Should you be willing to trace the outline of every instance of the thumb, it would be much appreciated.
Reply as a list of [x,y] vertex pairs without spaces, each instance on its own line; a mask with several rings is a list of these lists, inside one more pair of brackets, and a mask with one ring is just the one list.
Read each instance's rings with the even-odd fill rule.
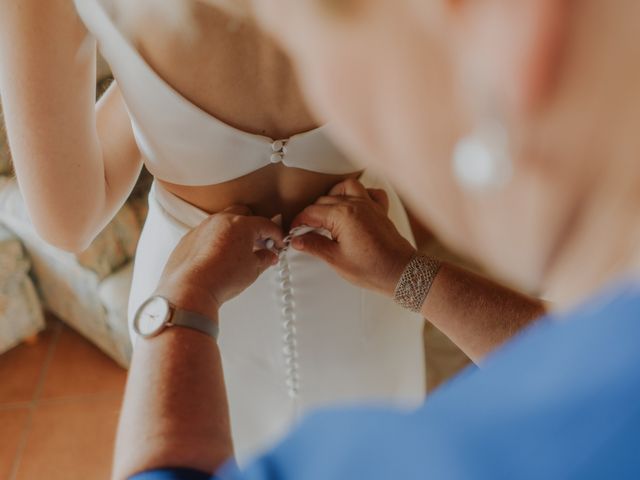
[[387,215],[389,211],[389,199],[388,195],[386,191],[382,189],[368,189],[369,195],[373,201],[380,205]]
[[268,250],[259,250],[253,253],[257,256],[258,273],[259,275],[278,262],[278,256],[274,253]]
[[251,210],[248,206],[242,205],[233,205],[223,210],[223,213],[228,213],[238,215],[246,216],[250,216],[252,215],[252,211]]
[[339,247],[336,242],[322,235],[314,233],[309,233],[299,237],[292,238],[291,245],[295,250],[303,251],[311,255],[319,258],[330,264],[334,263]]

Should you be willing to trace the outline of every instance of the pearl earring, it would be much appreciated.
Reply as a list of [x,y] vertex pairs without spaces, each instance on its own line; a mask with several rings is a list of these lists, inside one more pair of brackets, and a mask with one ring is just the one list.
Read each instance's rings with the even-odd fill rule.
[[509,140],[506,128],[499,122],[494,121],[483,124],[469,135],[460,139],[455,147],[452,160],[455,177],[459,185],[468,190],[484,190],[495,189],[505,186],[509,181],[512,175],[512,166],[509,151]]

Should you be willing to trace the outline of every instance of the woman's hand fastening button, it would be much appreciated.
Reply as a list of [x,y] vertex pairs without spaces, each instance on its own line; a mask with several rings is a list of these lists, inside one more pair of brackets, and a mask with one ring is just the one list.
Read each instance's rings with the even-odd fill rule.
[[358,180],[350,179],[336,185],[327,196],[320,197],[315,204],[308,207],[294,219],[292,226],[306,225],[311,227],[325,229],[330,232],[332,239],[312,232],[292,239],[291,246],[295,249],[304,251],[325,261],[347,280],[364,288],[372,289],[392,298],[399,278],[416,250],[398,231],[387,215],[389,202],[385,191],[377,189],[366,189]]
[[277,248],[283,247],[283,236],[280,226],[267,218],[252,216],[249,208],[242,206],[233,206],[220,213],[211,216],[185,236],[173,252],[166,266],[156,293],[163,296],[180,308],[206,315],[213,316],[222,304],[236,296],[247,288],[268,268],[276,264],[278,260],[277,255],[265,248],[260,248],[268,238],[269,243]]

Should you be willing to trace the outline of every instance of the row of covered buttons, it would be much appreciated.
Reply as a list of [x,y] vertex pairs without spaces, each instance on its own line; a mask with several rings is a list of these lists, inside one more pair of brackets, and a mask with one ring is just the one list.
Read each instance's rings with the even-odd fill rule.
[[273,152],[270,158],[271,163],[275,163],[274,164],[282,162],[287,152],[287,140],[277,140],[272,143],[272,148]]
[[286,250],[280,252],[279,258],[278,273],[279,288],[281,295],[283,342],[283,354],[285,363],[287,392],[291,398],[296,398],[299,394],[300,384],[296,328],[295,323],[294,301],[290,270]]

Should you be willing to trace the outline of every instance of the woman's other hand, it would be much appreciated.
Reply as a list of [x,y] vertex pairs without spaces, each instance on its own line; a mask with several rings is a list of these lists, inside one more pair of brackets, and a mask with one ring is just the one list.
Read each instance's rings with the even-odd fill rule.
[[281,247],[283,239],[281,228],[277,224],[266,218],[253,216],[247,207],[235,206],[210,217],[183,238],[170,257],[162,275],[156,294],[163,296],[181,308],[213,317],[221,305],[241,293],[253,283],[264,271],[277,262],[277,254],[257,246],[265,243],[265,239],[272,239],[277,247]]
[[415,249],[397,230],[387,215],[388,209],[388,198],[385,190],[367,189],[357,180],[350,179],[336,185],[327,196],[321,197],[312,205],[308,207],[293,220],[293,228],[302,225],[329,230],[332,236],[332,240],[315,233],[310,233],[292,240],[292,247],[298,250],[304,251],[325,261],[330,265],[345,279],[359,286],[380,292],[388,296],[393,296],[397,283],[410,259],[415,253]]

